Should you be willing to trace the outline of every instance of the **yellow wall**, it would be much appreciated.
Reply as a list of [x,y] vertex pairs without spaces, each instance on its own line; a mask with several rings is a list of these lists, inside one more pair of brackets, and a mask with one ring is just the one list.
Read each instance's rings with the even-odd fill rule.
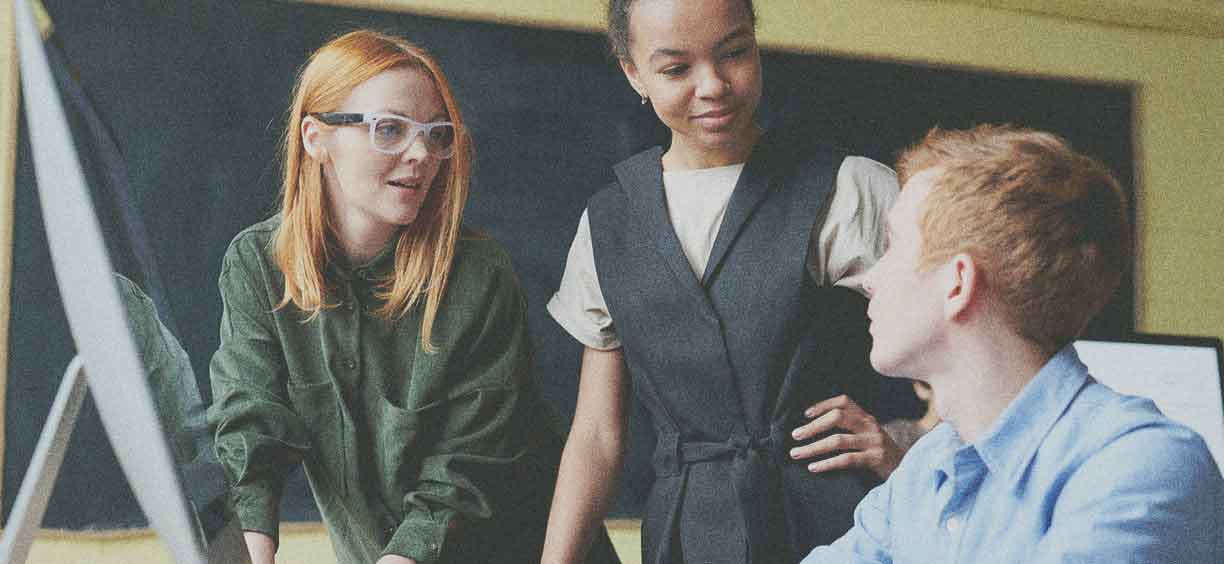
[[[757,0],[760,38],[765,45],[804,51],[1084,80],[1131,83],[1137,89],[1136,175],[1138,183],[1138,328],[1143,331],[1224,337],[1224,228],[1220,221],[1224,208],[1224,40],[1114,26],[995,9],[951,1],[867,0]],[[331,0],[322,3],[358,5],[485,20],[590,30],[600,28],[600,2],[562,0]],[[304,563],[329,561],[328,550],[308,550],[288,561]],[[13,76],[4,73],[5,47],[0,41],[0,103]],[[11,185],[11,173],[0,167],[0,216],[5,212],[4,188]],[[7,146],[11,122],[0,122],[0,166]],[[617,529],[622,548],[632,546],[632,530]],[[39,550],[46,552],[62,541],[41,540]],[[95,553],[94,545],[80,544],[76,553]],[[637,562],[636,549],[623,550],[628,562]],[[319,542],[307,531],[302,542]],[[0,118],[10,109],[0,104]],[[72,561],[61,557],[44,561]]]

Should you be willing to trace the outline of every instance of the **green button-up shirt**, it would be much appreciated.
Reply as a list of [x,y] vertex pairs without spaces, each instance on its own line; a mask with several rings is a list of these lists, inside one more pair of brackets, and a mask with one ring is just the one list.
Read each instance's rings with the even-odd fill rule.
[[505,251],[492,240],[466,236],[459,242],[445,297],[433,328],[434,353],[425,352],[420,345],[421,307],[393,323],[374,316],[376,280],[392,268],[394,243],[364,266],[329,269],[330,299],[341,304],[311,319],[293,306],[275,309],[283,293],[283,277],[272,259],[271,244],[280,218],[272,218],[240,232],[226,252],[219,284],[224,305],[219,348],[210,365],[214,399],[208,418],[217,426],[216,451],[234,481],[233,500],[243,528],[277,537],[279,500],[290,466],[302,460],[341,563],[375,562],[383,554],[400,554],[423,563],[484,561],[478,554],[514,551],[507,543],[533,544],[542,539],[556,466],[556,435],[540,421],[540,404],[529,387],[530,355],[525,300]]

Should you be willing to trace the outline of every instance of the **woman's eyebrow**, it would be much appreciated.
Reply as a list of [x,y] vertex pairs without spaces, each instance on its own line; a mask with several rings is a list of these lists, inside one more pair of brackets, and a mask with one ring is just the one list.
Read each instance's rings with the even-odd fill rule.
[[[715,49],[720,48],[736,40],[752,34],[751,28],[744,26],[740,26],[726,35],[715,43]],[[669,47],[663,47],[654,50],[647,61],[652,62],[657,58],[662,57],[682,57],[690,54],[687,50]]]
[[746,26],[740,26],[726,35],[716,43],[716,47],[722,47],[724,45],[742,37],[751,35],[751,29]]

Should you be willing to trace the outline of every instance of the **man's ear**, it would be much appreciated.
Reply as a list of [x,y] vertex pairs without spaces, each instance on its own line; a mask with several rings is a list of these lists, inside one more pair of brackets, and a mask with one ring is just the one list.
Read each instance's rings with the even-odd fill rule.
[[634,90],[642,97],[648,97],[645,87],[641,82],[638,70],[634,64],[630,61],[620,60],[619,63],[624,74]]
[[321,162],[327,157],[327,151],[323,143],[325,136],[324,125],[312,116],[305,116],[301,123],[301,136],[303,148],[312,159]]
[[942,269],[941,278],[944,282],[945,294],[944,316],[946,320],[953,320],[960,316],[969,309],[974,302],[981,299],[982,284],[981,273],[972,256],[965,253],[958,253],[949,259]]

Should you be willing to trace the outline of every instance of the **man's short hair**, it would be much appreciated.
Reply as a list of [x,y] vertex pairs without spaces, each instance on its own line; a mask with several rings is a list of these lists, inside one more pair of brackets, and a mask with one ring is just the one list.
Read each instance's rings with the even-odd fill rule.
[[920,268],[930,268],[958,253],[968,253],[981,267],[985,283],[1019,334],[1051,352],[1072,341],[1113,295],[1129,262],[1131,246],[1126,198],[1113,175],[1099,161],[1072,151],[1066,142],[1055,134],[1010,126],[983,125],[969,130],[931,130],[922,141],[902,152],[897,167],[902,184],[919,172],[933,168],[941,170],[922,208],[918,227],[923,240]]

